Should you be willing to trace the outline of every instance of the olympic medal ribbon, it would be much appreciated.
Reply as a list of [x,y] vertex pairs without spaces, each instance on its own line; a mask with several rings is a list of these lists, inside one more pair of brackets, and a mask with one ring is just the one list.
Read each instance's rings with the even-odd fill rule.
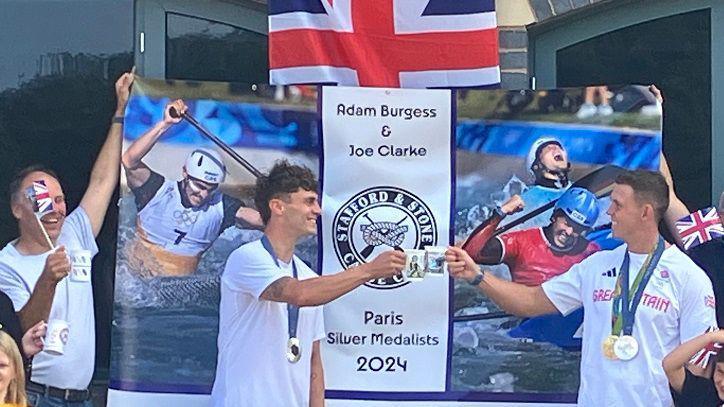
[[[297,336],[298,319],[299,311],[299,307],[295,305],[287,303],[288,323],[288,334],[287,351],[286,355],[289,362],[294,363],[300,359],[301,355],[301,345]],[[277,267],[280,267],[277,255],[276,254],[271,243],[266,235],[261,238],[261,242],[265,250],[269,253]],[[296,280],[298,277],[298,272],[293,255],[291,260],[292,266],[292,275]]]
[[612,335],[625,335],[630,336],[632,332],[635,319],[635,314],[646,286],[652,275],[661,257],[665,246],[663,237],[659,236],[657,243],[653,251],[647,257],[644,263],[638,273],[631,287],[629,287],[629,272],[630,258],[628,250],[626,251],[614,292],[612,323]]

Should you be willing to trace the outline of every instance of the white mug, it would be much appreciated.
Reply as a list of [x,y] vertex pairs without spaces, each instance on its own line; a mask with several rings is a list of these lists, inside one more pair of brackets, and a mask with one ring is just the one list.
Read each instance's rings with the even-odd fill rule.
[[48,353],[54,355],[63,355],[65,345],[67,344],[69,332],[69,326],[66,321],[59,319],[53,319],[48,322],[43,350]]
[[407,258],[406,261],[406,266],[404,271],[404,275],[407,280],[416,281],[420,281],[424,278],[425,274],[426,260],[425,256],[426,254],[424,250],[406,249],[405,252]]
[[447,251],[447,247],[441,246],[425,246],[427,265],[427,273],[431,276],[443,276],[445,273],[447,264],[445,261],[445,252]]

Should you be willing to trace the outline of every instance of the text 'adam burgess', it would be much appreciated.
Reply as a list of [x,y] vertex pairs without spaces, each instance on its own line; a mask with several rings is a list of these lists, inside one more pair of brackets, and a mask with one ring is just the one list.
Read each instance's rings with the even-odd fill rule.
[[354,104],[351,105],[339,104],[337,106],[337,115],[340,116],[363,117],[399,117],[408,120],[415,118],[433,118],[437,117],[437,110],[433,108],[418,108],[396,107],[392,107],[382,104],[379,108],[371,107],[358,106]]

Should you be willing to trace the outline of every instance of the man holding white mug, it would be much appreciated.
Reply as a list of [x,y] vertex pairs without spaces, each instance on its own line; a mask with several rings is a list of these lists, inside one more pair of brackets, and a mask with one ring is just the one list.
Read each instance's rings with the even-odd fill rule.
[[106,212],[119,178],[123,117],[133,79],[133,73],[125,73],[116,82],[117,107],[106,138],[91,172],[89,184],[78,208],[66,215],[67,211],[64,194],[58,178],[52,170],[39,166],[26,167],[14,177],[9,188],[12,214],[17,219],[20,236],[0,250],[0,289],[10,297],[23,329],[26,330],[42,320],[48,321],[45,349],[34,357],[31,376],[27,388],[29,403],[34,406],[76,406],[93,407],[88,389],[95,366],[95,326],[92,288],[90,278],[90,260],[98,251],[95,239],[103,224]]

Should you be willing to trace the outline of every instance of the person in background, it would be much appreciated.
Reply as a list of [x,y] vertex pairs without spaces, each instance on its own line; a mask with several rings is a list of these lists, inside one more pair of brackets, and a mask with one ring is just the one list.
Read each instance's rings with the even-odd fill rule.
[[[110,120],[110,127],[91,172],[88,186],[77,208],[68,214],[64,193],[58,177],[52,170],[38,165],[27,167],[16,174],[9,186],[11,211],[18,223],[19,237],[6,245],[0,252],[0,289],[11,298],[22,327],[26,331],[41,321],[62,320],[70,327],[62,356],[41,352],[34,357],[32,375],[27,384],[28,397],[32,405],[92,407],[88,388],[95,368],[95,320],[91,279],[72,276],[69,255],[76,251],[88,251],[93,256],[99,251],[95,239],[100,232],[110,202],[119,180],[123,117],[134,76],[133,71],[122,75],[115,83],[116,99],[115,115]],[[44,182],[43,198],[53,202],[39,219],[33,204],[25,193]]]
[[23,362],[26,372],[30,372],[30,364],[33,356],[42,350],[43,346],[42,338],[46,335],[47,324],[43,321],[38,322],[37,324],[29,329],[23,335],[21,327],[20,321],[15,312],[11,299],[4,293],[0,290],[0,330],[4,331],[14,339],[18,348],[22,350]]
[[717,349],[712,345],[724,343],[724,330],[713,330],[698,336],[680,345],[665,357],[662,362],[662,366],[669,382],[675,406],[680,407],[710,407],[721,406],[724,402],[724,353],[720,349],[716,355],[709,358],[708,368],[704,377],[690,370],[688,364],[698,353]]
[[25,389],[25,375],[22,358],[19,350],[15,342],[11,336],[4,331],[0,331],[0,399],[4,405],[19,406],[27,406],[27,397]]

